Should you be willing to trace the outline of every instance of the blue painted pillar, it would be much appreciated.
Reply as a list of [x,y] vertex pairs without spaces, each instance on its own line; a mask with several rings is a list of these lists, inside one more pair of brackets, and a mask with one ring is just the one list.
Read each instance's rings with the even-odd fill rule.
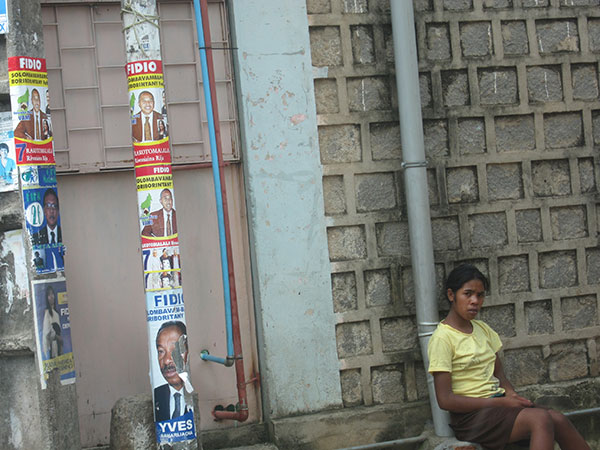
[[323,200],[322,181],[306,6],[304,0],[238,0],[231,2],[232,30],[238,51],[234,52],[237,68],[238,93],[249,224],[263,395],[265,417],[272,418],[341,406],[341,393],[335,337],[335,321],[332,303],[331,284]]

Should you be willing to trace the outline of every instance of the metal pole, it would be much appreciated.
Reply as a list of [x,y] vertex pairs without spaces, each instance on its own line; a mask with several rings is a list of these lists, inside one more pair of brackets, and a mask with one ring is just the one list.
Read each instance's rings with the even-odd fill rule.
[[151,383],[153,391],[153,406],[158,450],[191,450],[200,447],[196,437],[196,421],[190,376],[184,304],[180,273],[181,265],[172,174],[169,136],[156,0],[122,0],[122,14],[127,58],[128,95],[133,146],[135,175],[138,195],[138,212],[143,261]]
[[415,35],[413,6],[412,1],[391,1],[391,9],[394,51],[402,145],[404,175],[409,227],[412,268],[415,288],[415,298],[419,340],[428,381],[429,395],[436,434],[440,436],[453,436],[452,430],[448,427],[449,414],[438,407],[432,377],[427,371],[428,367],[427,348],[430,336],[435,329],[439,320],[436,297],[436,288],[430,215],[420,100],[419,93],[417,49]]

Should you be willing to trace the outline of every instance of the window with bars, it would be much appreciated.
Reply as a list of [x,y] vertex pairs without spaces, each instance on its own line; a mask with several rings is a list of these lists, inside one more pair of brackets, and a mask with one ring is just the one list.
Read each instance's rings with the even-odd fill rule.
[[[58,4],[48,1],[42,5],[42,12],[57,170],[61,172],[92,172],[133,167],[127,84],[125,47],[120,14],[120,3],[100,2],[92,5],[80,3]],[[189,1],[158,2],[159,21],[170,138],[173,164],[199,163],[211,161],[193,4]],[[239,160],[239,146],[232,63],[225,0],[213,0],[208,3],[219,115],[223,153],[225,161]]]

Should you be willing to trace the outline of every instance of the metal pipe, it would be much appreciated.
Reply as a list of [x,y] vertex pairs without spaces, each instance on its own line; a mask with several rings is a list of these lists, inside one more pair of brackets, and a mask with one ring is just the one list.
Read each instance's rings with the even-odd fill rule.
[[424,433],[420,435],[413,437],[399,439],[376,443],[363,445],[340,449],[341,450],[356,450],[379,449],[393,447],[393,446],[407,444],[415,443],[419,443],[425,441],[429,436]]
[[[218,420],[230,419],[244,422],[249,416],[245,376],[244,371],[236,287],[228,208],[226,189],[222,188],[221,196],[224,233],[228,271],[227,276],[229,280],[228,285],[229,309],[227,322],[230,326],[227,337],[228,356],[224,359],[212,357],[203,359],[215,361],[228,366],[235,365],[238,396],[238,410],[234,412],[221,411],[213,410],[213,416]],[[199,34],[199,46],[205,55],[206,69],[206,77],[203,71],[204,87],[209,86],[210,96],[205,96],[206,100],[211,99],[211,107],[213,111],[213,125],[215,132],[216,153],[218,166],[219,179],[224,179],[224,164],[222,152],[218,109],[212,52],[210,48],[206,49],[206,42],[210,42],[210,30],[208,18],[208,9],[207,0],[202,0],[198,6],[198,0],[194,0],[196,15],[196,20],[201,22],[200,28],[203,32],[202,41]],[[213,153],[213,172],[214,170],[215,158]],[[222,278],[226,278],[225,273]]]
[[430,337],[439,319],[438,315],[430,213],[428,195],[420,97],[413,5],[413,1],[391,1],[391,10],[394,53],[401,133],[402,150],[404,161],[404,175],[409,227],[411,256],[414,285],[416,310],[419,340],[428,381],[429,396],[436,435],[442,436],[453,436],[452,431],[449,426],[449,414],[438,407],[432,377],[427,371],[428,365],[427,347]]
[[591,408],[573,411],[563,413],[564,416],[571,417],[596,413],[600,413],[600,407],[594,407],[596,408]]
[[207,117],[212,163],[213,178],[216,200],[222,273],[226,319],[227,353],[227,357],[233,357],[233,339],[231,315],[231,305],[229,279],[229,273],[226,244],[225,225],[224,221],[223,192],[221,181],[221,175],[218,162],[217,144],[213,111],[214,106],[210,86],[210,80],[208,69],[205,40],[199,0],[194,0],[194,6],[196,18],[196,24],[199,46],[203,84]]

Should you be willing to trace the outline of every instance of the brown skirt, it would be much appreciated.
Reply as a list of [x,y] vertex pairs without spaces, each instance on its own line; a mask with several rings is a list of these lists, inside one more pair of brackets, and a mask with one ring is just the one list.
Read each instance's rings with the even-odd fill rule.
[[515,420],[523,408],[519,407],[490,407],[467,413],[450,413],[451,421],[450,425],[454,431],[457,439],[477,443],[490,450],[502,450],[508,442],[510,437]]

